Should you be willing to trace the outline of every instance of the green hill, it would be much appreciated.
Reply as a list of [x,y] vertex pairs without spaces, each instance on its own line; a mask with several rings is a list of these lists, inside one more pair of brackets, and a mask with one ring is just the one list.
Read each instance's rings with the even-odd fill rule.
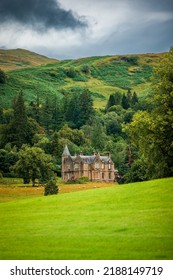
[[173,226],[172,222],[173,204],[173,178],[163,179],[105,188],[101,189],[88,190],[80,192],[57,195],[53,196],[19,200],[0,204],[0,220],[1,224],[0,231],[0,259],[75,259],[86,259],[90,260],[97,259],[109,260],[113,259],[146,259],[150,260],[163,259],[173,259]]
[[[95,107],[104,107],[111,93],[115,93],[116,91],[127,92],[128,88],[140,94],[144,94],[147,92],[150,85],[150,79],[153,73],[153,68],[162,58],[163,54],[124,55],[118,56],[92,57],[73,60],[54,61],[38,55],[22,50],[14,50],[13,53],[17,53],[16,59],[11,59],[11,53],[6,51],[7,57],[6,61],[1,55],[0,68],[5,69],[7,75],[7,80],[6,84],[0,84],[0,103],[5,107],[10,107],[13,99],[21,89],[24,92],[26,101],[29,102],[35,100],[37,95],[43,101],[46,97],[53,98],[62,98],[66,93],[75,92],[80,92],[84,87],[88,87],[93,98]],[[21,69],[16,69],[16,68],[24,67]],[[8,66],[5,68],[4,64]],[[25,57],[23,62],[23,57]],[[50,63],[46,65],[45,63]]]

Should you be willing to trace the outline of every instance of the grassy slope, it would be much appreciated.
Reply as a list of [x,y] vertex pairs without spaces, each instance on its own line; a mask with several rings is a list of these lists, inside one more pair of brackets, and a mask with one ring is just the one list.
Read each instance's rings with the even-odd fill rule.
[[[31,68],[27,68],[19,69],[7,72],[8,79],[6,85],[0,85],[0,103],[4,106],[10,106],[15,95],[22,89],[25,94],[25,97],[27,101],[35,100],[37,95],[38,95],[42,101],[47,96],[53,98],[56,96],[62,99],[64,91],[80,91],[84,87],[88,87],[93,97],[95,107],[104,107],[110,94],[118,90],[127,92],[127,88],[131,88],[138,93],[144,92],[150,86],[150,78],[153,72],[153,67],[159,62],[163,55],[164,54],[147,54],[143,55],[138,55],[138,65],[125,61],[118,56],[92,57],[74,60],[69,60],[59,61],[55,63],[50,60],[48,65],[43,65]],[[74,67],[76,70],[76,76],[73,78],[69,78],[65,71],[70,67]],[[87,64],[90,68],[90,74],[84,74],[81,70],[82,66]],[[35,61],[35,56],[30,56],[31,61]]]
[[42,65],[46,65],[46,64],[55,62],[58,60],[48,58],[48,57],[40,55],[36,53],[28,51],[29,50],[20,49],[16,49],[8,50],[0,49],[0,69],[4,70],[5,71],[13,70],[23,68],[29,67]]
[[0,258],[3,259],[173,259],[173,226],[172,222],[173,204],[173,178],[164,179],[118,186],[108,188],[85,191],[54,196],[35,198],[0,204],[0,220],[1,224],[0,231]]

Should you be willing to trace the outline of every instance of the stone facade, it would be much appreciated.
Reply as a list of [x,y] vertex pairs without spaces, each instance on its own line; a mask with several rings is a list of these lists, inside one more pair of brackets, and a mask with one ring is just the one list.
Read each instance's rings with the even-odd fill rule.
[[71,156],[67,146],[66,144],[62,156],[62,179],[65,181],[69,180],[78,179],[81,177],[88,177],[90,181],[96,181],[100,182],[104,181],[107,182],[111,182],[115,181],[115,169],[113,161],[111,159],[110,155],[105,156],[101,156],[98,152],[98,154],[94,153],[94,154],[90,156],[86,156],[82,154],[75,156]]

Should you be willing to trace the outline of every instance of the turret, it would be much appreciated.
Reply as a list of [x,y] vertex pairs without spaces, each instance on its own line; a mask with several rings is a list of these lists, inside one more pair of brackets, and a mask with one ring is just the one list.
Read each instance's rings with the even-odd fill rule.
[[67,145],[66,145],[62,154],[62,161],[61,170],[62,174],[60,175],[62,175],[62,179],[65,180],[65,171],[66,167],[65,169],[65,163],[69,156],[71,156]]
[[70,156],[70,153],[67,145],[66,145],[63,152],[62,157],[65,157],[63,158]]

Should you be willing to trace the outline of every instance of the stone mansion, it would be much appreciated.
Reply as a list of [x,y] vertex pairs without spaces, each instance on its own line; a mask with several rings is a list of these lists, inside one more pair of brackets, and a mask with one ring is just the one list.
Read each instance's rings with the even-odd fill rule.
[[113,161],[112,161],[109,153],[107,156],[102,156],[98,153],[94,153],[93,155],[83,155],[81,152],[79,155],[71,156],[67,145],[66,145],[63,152],[62,157],[62,179],[65,181],[72,179],[73,180],[78,179],[81,177],[88,177],[90,181],[96,181],[103,182],[101,181],[109,182],[113,182],[115,179],[115,169]]

